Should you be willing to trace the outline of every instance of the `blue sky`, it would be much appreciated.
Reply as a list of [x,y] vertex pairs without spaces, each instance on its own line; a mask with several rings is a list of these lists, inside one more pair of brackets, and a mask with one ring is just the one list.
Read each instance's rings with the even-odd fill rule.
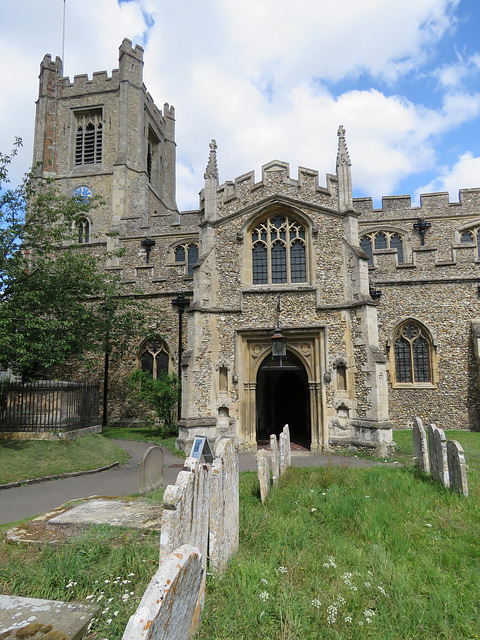
[[[125,36],[145,47],[144,81],[159,107],[165,102],[175,105],[177,121],[177,202],[182,209],[197,207],[211,138],[217,138],[220,181],[230,180],[252,169],[259,178],[261,165],[278,158],[289,163],[292,177],[296,177],[299,165],[319,170],[320,184],[325,184],[325,173],[334,172],[338,124],[345,125],[352,166],[354,196],[372,196],[379,206],[383,195],[410,194],[416,203],[420,193],[447,190],[455,202],[460,188],[480,187],[480,4],[479,0],[301,0],[153,0],[66,0],[65,74],[69,76],[106,69],[110,73],[118,64],[118,47]],[[0,149],[7,152],[15,135],[24,137],[24,149],[15,165],[13,178],[17,179],[31,162],[34,114],[39,64],[44,54],[61,55],[63,0],[24,0],[0,4],[0,42],[4,51],[3,85],[0,97]]]

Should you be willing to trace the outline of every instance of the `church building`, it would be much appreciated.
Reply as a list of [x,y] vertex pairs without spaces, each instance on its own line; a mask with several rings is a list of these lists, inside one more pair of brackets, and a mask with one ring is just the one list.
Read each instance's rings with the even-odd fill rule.
[[460,201],[451,203],[447,193],[422,195],[420,207],[412,207],[409,196],[384,197],[381,209],[374,209],[370,198],[352,198],[351,165],[343,126],[339,126],[335,172],[320,180],[317,171],[301,167],[293,178],[287,163],[275,160],[263,165],[260,177],[251,172],[219,184],[215,140],[206,151],[206,169],[197,211],[178,211],[175,200],[175,111],[168,103],[160,111],[143,84],[143,49],[124,39],[119,52],[119,70],[69,78],[62,75],[62,61],[45,56],[41,64],[35,128],[34,166],[39,162],[38,179],[52,176],[63,193],[102,197],[103,204],[77,222],[78,250],[110,255],[106,268],[120,277],[125,293],[147,300],[151,316],[163,319],[162,339],[132,340],[132,353],[112,373],[110,416],[118,421],[133,419],[124,400],[128,375],[138,366],[157,376],[164,371],[181,371],[182,399],[178,446],[187,450],[195,435],[233,436],[243,450],[254,448],[289,423],[292,441],[316,451],[349,446],[385,454],[394,446],[393,428],[406,428],[417,415],[444,428],[479,429],[478,363],[480,339],[480,189],[461,190]]

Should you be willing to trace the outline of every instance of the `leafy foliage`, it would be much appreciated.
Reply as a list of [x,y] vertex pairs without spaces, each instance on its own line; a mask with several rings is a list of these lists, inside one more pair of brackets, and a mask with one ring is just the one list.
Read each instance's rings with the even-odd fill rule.
[[130,383],[134,397],[140,403],[146,406],[153,411],[155,415],[163,424],[159,431],[162,437],[166,437],[178,434],[175,420],[175,408],[178,400],[180,388],[176,374],[163,373],[158,379],[155,379],[147,372],[138,369],[130,375]]
[[106,349],[110,351],[125,342],[125,336],[140,332],[145,321],[138,304],[122,295],[119,279],[106,273],[102,263],[108,256],[98,257],[75,243],[75,222],[99,204],[98,200],[63,196],[52,181],[35,179],[29,173],[16,188],[7,188],[9,166],[21,142],[17,139],[16,146],[10,155],[0,154],[0,269],[0,362],[27,378],[36,375],[49,366],[61,364],[71,357]]

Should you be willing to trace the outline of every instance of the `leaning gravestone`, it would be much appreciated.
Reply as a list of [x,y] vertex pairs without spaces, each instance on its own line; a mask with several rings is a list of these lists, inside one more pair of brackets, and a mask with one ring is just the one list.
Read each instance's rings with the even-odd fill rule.
[[232,440],[226,438],[219,441],[216,450],[216,456],[210,470],[209,558],[212,571],[220,573],[224,571],[229,560],[238,548],[239,536],[239,471],[237,451]]
[[278,479],[280,474],[279,461],[279,452],[277,440],[276,435],[272,434],[270,437],[271,461],[272,465],[272,475],[273,485],[276,486],[278,485]]
[[164,453],[160,446],[151,446],[146,452],[140,466],[140,493],[143,494],[153,490],[162,486],[163,482]]
[[447,442],[448,469],[450,482],[450,488],[460,494],[465,496],[469,496],[464,451],[461,445],[457,441],[453,440]]
[[280,476],[283,476],[287,469],[287,439],[286,434],[282,432],[279,436],[279,458]]
[[168,556],[162,563],[147,588],[134,615],[129,620],[123,636],[123,640],[188,640],[192,638],[200,622],[201,612],[199,604],[203,599],[201,592],[204,582],[204,571],[199,550],[189,545],[182,545]]
[[422,420],[416,416],[413,425],[413,440],[414,444],[415,466],[419,468],[426,473],[430,473],[430,463],[429,459],[426,432]]
[[267,451],[263,449],[258,450],[256,455],[258,476],[260,488],[260,492],[261,502],[265,503],[267,499],[269,494],[270,484],[270,474]]
[[192,526],[192,518],[195,480],[194,473],[190,470],[183,470],[178,473],[175,485],[168,485],[165,491],[163,499],[163,507],[160,540],[160,562],[175,549],[185,543],[190,543],[190,537]]
[[448,463],[445,432],[441,429],[437,428],[435,424],[431,424],[429,428],[430,465],[432,475],[444,484],[444,486],[449,487],[450,486],[448,469]]

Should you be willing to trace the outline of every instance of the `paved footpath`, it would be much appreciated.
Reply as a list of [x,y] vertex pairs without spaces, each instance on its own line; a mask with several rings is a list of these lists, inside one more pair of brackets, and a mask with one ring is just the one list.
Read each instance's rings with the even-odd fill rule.
[[[69,501],[95,495],[108,496],[123,496],[139,493],[139,466],[145,452],[152,445],[148,443],[124,440],[113,440],[132,456],[126,464],[114,469],[86,475],[60,479],[7,489],[0,490],[0,524],[4,524],[41,514],[58,507]],[[305,452],[292,452],[292,466],[322,466],[330,464],[335,465],[359,467],[368,467],[379,463],[357,458]],[[182,459],[175,456],[165,448],[164,484],[173,484],[183,464]],[[239,454],[239,471],[256,471],[256,460],[255,453],[243,452]]]

